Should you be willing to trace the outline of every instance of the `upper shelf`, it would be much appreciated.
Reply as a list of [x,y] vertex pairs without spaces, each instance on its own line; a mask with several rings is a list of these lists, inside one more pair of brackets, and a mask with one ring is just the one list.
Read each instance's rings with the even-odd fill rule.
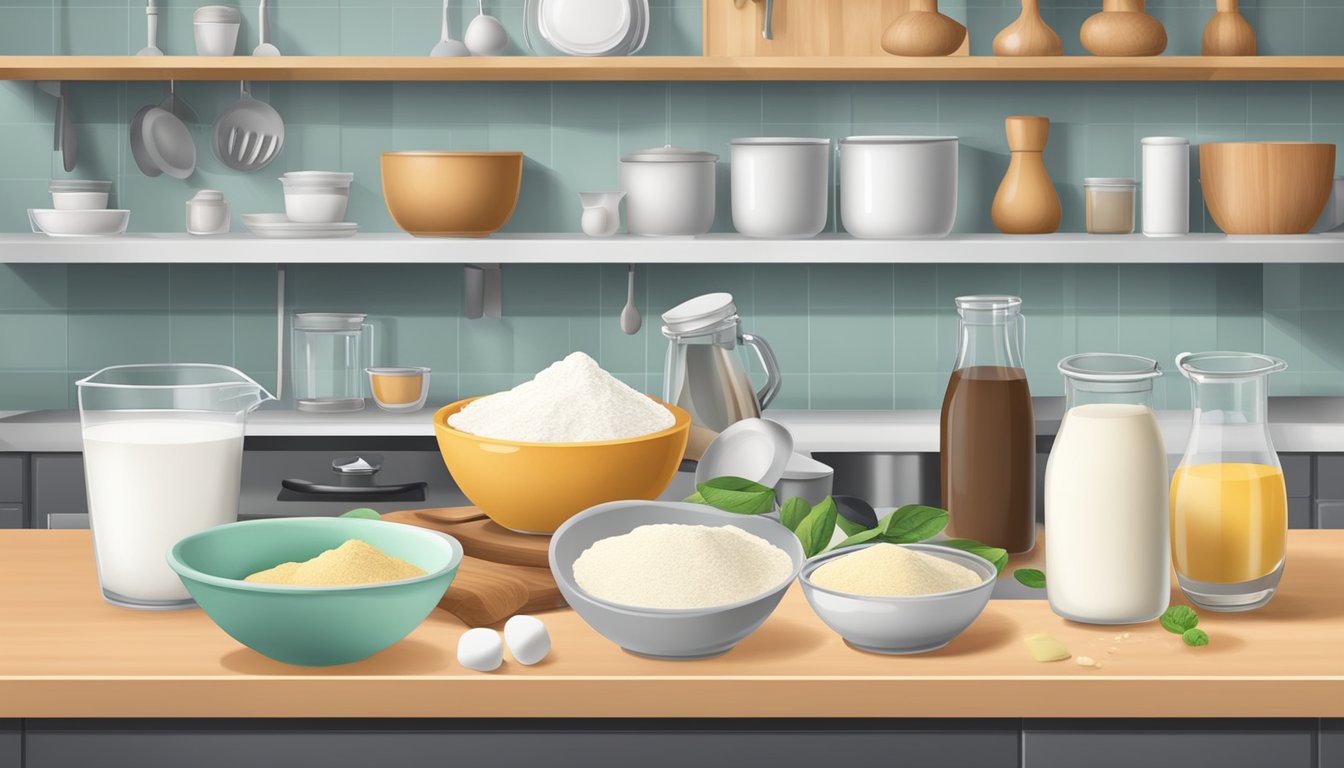
[[511,57],[463,58],[331,56],[237,57],[160,56],[0,56],[0,80],[65,80],[80,81],[165,80],[364,81],[864,81],[1297,81],[1344,80],[1344,56],[1282,56],[1234,57],[1170,56],[1145,58],[1059,57],[1004,58],[989,56],[914,58],[887,56],[859,57],[623,57],[601,58],[515,56]]

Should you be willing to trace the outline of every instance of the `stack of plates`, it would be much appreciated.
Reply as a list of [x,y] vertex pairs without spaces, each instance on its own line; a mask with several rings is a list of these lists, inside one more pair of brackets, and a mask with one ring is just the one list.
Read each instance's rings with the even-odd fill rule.
[[258,237],[277,239],[334,238],[354,236],[358,230],[358,224],[349,222],[325,223],[303,223],[293,222],[285,214],[242,214],[241,219],[250,232]]
[[525,11],[527,44],[535,52],[542,55],[603,56],[630,55],[640,50],[647,39],[650,14],[648,0],[527,0]]

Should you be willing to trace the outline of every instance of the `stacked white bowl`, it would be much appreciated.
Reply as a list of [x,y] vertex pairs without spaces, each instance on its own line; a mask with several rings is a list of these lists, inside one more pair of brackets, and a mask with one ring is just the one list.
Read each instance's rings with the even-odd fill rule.
[[112,183],[108,181],[58,179],[50,182],[49,187],[52,197],[53,207],[49,209],[29,209],[30,219],[34,232],[47,234],[51,236],[101,236],[121,234],[125,230],[129,220],[129,210],[107,210]]
[[284,190],[285,207],[286,215],[291,222],[321,224],[343,222],[348,203],[350,190],[354,175],[350,173],[315,171],[298,171],[287,173],[280,177]]

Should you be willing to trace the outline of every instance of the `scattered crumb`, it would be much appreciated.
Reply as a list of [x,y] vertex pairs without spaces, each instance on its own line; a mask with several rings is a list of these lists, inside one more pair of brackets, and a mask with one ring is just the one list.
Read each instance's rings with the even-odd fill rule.
[[1024,640],[1033,659],[1038,662],[1048,662],[1064,660],[1070,658],[1071,654],[1061,643],[1048,634],[1041,633],[1026,636]]
[[1132,636],[1130,632],[1126,632],[1122,634],[1122,638],[1124,639],[1128,639]]
[[1098,667],[1100,666],[1096,660],[1088,656],[1078,656],[1075,661],[1080,667]]
[[1118,649],[1114,647],[1109,647],[1105,650],[1107,654],[1112,654],[1116,653]]

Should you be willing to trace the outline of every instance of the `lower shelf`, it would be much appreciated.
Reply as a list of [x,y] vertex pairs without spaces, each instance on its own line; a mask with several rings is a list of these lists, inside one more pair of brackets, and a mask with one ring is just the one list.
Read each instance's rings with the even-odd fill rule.
[[581,235],[498,235],[482,239],[416,238],[402,234],[366,234],[332,240],[271,240],[240,234],[217,237],[194,237],[183,234],[136,234],[108,238],[62,239],[26,234],[0,236],[0,263],[348,263],[576,263],[1021,263],[1150,263],[1344,263],[1344,238],[1327,235],[1273,236],[1229,236],[1209,233],[1154,240],[1141,235],[1111,236],[1060,234],[1041,236],[1011,236],[996,234],[957,235],[937,240],[861,240],[840,234],[804,240],[763,240],[728,234],[695,238],[589,237]]

